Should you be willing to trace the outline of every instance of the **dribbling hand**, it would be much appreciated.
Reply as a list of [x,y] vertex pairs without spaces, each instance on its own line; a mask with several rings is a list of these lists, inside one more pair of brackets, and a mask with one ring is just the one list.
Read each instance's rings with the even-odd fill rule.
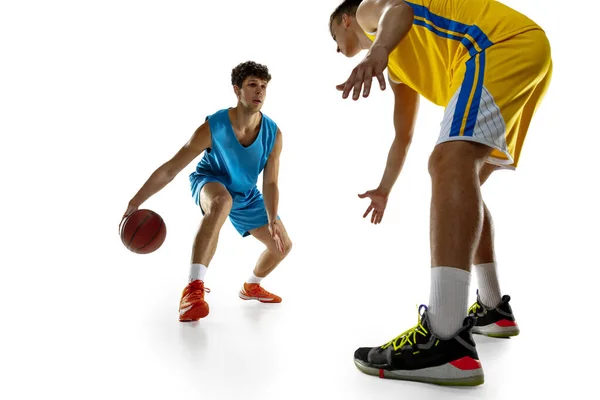
[[121,232],[121,226],[123,222],[127,217],[138,209],[138,206],[133,205],[130,203],[127,208],[125,212],[122,217],[121,221],[119,224],[119,235]]

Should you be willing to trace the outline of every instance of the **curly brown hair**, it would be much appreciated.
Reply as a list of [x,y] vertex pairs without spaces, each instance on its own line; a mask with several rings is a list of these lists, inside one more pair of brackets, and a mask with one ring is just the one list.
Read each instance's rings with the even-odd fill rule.
[[271,76],[266,66],[252,61],[247,61],[240,64],[233,68],[231,75],[231,84],[241,88],[243,83],[245,79],[251,76],[259,78],[264,80],[268,82],[271,80]]

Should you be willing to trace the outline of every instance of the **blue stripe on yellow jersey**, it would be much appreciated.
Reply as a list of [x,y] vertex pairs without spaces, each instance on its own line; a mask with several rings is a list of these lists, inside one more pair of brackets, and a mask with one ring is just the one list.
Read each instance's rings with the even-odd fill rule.
[[[532,29],[541,29],[537,24],[522,14],[495,0],[414,0],[407,3],[414,9],[413,27],[396,48],[389,55],[388,71],[391,79],[406,84],[437,105],[446,106],[453,94],[451,84],[454,78],[454,72],[467,63],[467,70],[457,108],[463,107],[466,115],[453,121],[453,126],[460,127],[456,132],[468,135],[472,130],[476,116],[476,109],[481,95],[483,74],[485,66],[485,55],[481,55],[482,51],[498,42]],[[368,37],[373,41],[376,33],[367,33]]]

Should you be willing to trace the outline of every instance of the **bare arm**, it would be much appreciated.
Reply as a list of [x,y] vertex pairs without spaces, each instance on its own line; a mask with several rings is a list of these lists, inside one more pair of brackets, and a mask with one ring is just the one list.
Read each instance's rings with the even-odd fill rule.
[[272,150],[266,163],[263,175],[263,196],[268,217],[269,224],[276,221],[279,198],[278,182],[279,166],[279,160],[282,147],[282,135],[280,130],[278,129],[273,149]]
[[395,136],[388,155],[386,167],[378,189],[389,195],[401,171],[409,148],[411,143],[420,101],[419,94],[409,87],[403,84],[391,84],[394,95],[395,103],[393,116],[395,131]]
[[199,127],[198,127],[188,142],[168,161],[155,170],[136,194],[128,203],[134,207],[138,207],[163,188],[174,179],[177,174],[205,150],[211,146],[211,131],[207,120]]
[[413,9],[405,1],[399,0],[364,0],[358,7],[356,15],[356,19],[362,29],[368,32],[377,32],[377,36],[373,43],[372,47],[381,47],[385,48],[388,54],[395,49],[402,39],[410,30],[412,26],[414,15]]
[[371,32],[377,31],[376,37],[370,47],[367,55],[353,70],[347,81],[343,85],[338,85],[338,89],[343,91],[342,98],[346,99],[353,88],[353,99],[358,100],[364,82],[363,97],[369,97],[373,76],[378,79],[381,90],[385,90],[386,84],[383,73],[389,61],[389,55],[398,45],[412,27],[414,15],[413,9],[403,0],[363,0],[358,7],[356,15],[356,21],[364,31]]

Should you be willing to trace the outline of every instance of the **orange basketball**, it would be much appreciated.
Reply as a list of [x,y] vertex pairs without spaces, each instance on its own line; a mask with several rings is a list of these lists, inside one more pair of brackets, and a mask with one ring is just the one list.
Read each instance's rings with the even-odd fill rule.
[[155,212],[147,209],[139,209],[128,216],[122,223],[120,233],[121,239],[126,248],[135,253],[142,254],[148,254],[157,250],[163,243],[166,237],[166,226],[161,216]]

